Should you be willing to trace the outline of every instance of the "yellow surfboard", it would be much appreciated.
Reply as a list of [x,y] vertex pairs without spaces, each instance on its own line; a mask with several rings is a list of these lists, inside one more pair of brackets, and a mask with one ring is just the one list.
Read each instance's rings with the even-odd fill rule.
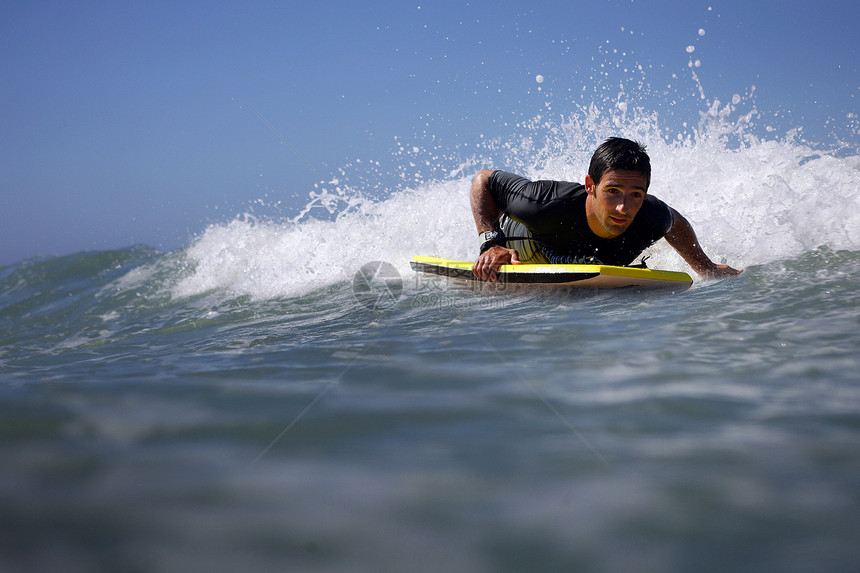
[[[689,274],[681,272],[595,264],[519,264],[517,265],[502,265],[497,273],[499,283],[553,287],[666,289],[680,291],[688,289],[693,282]],[[423,256],[416,256],[410,262],[411,268],[417,272],[439,275],[459,279],[478,281],[472,273],[473,262]]]

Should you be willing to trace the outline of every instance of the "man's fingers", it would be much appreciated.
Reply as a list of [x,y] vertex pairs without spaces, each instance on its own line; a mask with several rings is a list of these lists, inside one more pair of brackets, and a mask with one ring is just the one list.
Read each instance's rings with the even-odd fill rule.
[[473,274],[478,278],[492,282],[497,281],[497,270],[503,264],[519,264],[518,254],[516,250],[512,249],[508,249],[499,246],[490,248],[484,253],[480,255],[473,266]]
[[479,257],[474,266],[473,267],[473,274],[478,278],[484,280],[495,280],[493,267],[486,257]]

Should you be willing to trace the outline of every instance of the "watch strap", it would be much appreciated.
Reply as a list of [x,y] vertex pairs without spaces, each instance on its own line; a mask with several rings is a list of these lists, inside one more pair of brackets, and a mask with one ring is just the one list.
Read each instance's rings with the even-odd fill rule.
[[501,229],[498,228],[479,233],[480,243],[480,253],[484,252],[491,247],[495,245],[504,246],[505,242],[505,237],[504,233]]

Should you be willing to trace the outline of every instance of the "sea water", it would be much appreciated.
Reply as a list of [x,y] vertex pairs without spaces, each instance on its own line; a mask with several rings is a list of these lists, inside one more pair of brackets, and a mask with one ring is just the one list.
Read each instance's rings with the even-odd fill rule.
[[[334,182],[316,189],[305,212],[282,218],[243,216],[208,228],[184,249],[164,253],[145,247],[26,260],[0,270],[0,571],[848,571],[860,563],[860,206],[860,156],[854,151],[812,146],[793,137],[755,138],[714,105],[692,136],[665,134],[653,118],[583,109],[552,126],[542,141],[493,148],[501,165],[480,165],[481,154],[441,176],[380,196]],[[407,262],[416,254],[473,259],[477,245],[467,197],[471,175],[480,167],[502,167],[532,176],[582,180],[590,152],[608,132],[645,140],[654,162],[653,192],[691,220],[705,249],[716,261],[745,269],[738,278],[695,282],[687,292],[539,291],[461,287],[412,273]],[[662,241],[648,251],[651,268],[690,270]]]

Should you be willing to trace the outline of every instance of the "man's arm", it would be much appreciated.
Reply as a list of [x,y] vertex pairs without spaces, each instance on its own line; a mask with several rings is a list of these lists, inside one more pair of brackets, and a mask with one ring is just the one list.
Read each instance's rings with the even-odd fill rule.
[[[493,170],[484,169],[477,174],[472,183],[470,198],[472,211],[478,233],[489,231],[498,227],[501,213],[489,190],[489,180]],[[473,274],[478,278],[495,282],[497,269],[503,264],[519,264],[518,254],[515,249],[509,249],[502,246],[492,246],[478,257],[473,267]]]
[[665,237],[668,242],[698,274],[708,278],[715,278],[739,275],[743,270],[737,270],[726,265],[718,265],[712,262],[700,247],[695,233],[689,222],[678,212],[670,207],[674,218],[674,222],[672,227]]

